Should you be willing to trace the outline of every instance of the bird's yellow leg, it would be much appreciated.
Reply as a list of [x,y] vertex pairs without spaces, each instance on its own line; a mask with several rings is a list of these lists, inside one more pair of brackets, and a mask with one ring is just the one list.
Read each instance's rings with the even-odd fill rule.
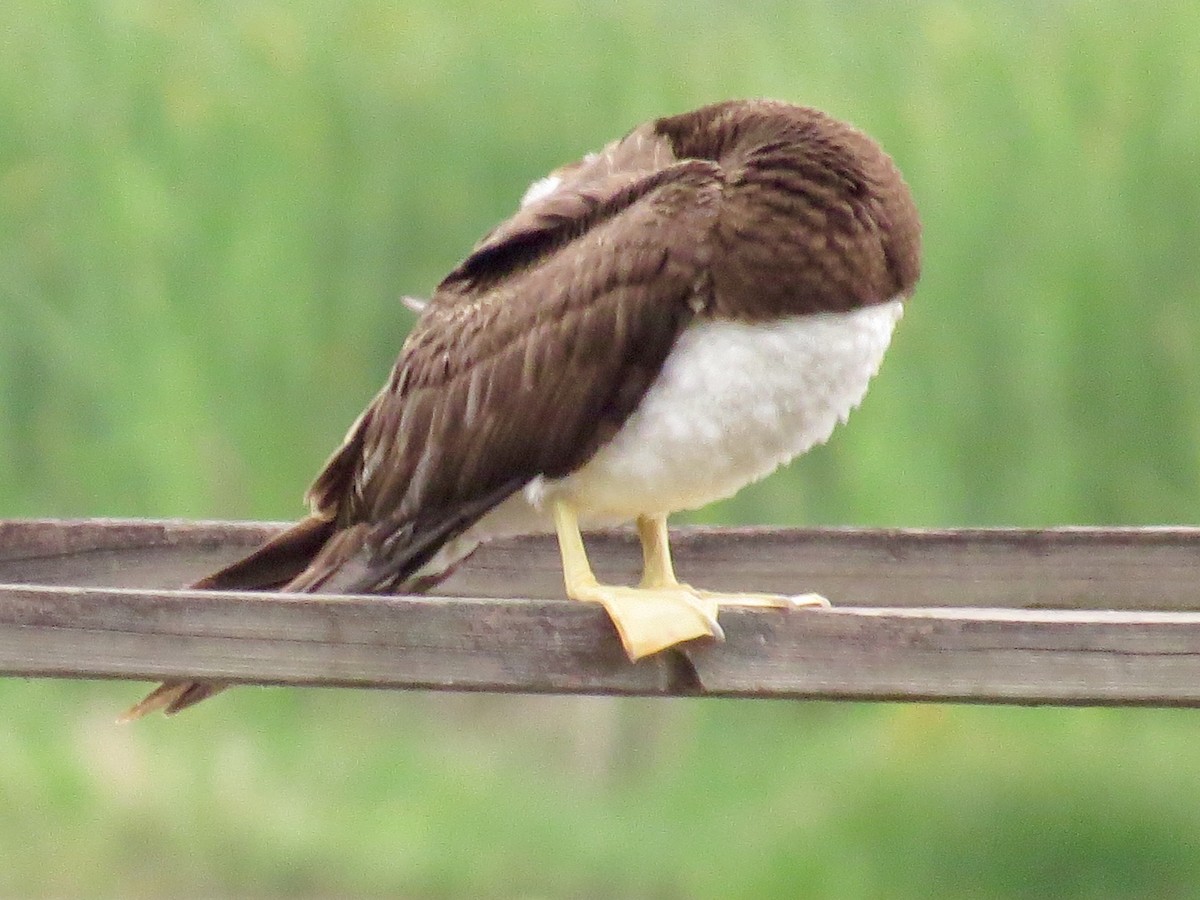
[[637,528],[643,551],[643,574],[641,583],[643,587],[680,586],[674,572],[669,545],[669,535],[664,516],[642,516],[637,519]]
[[682,588],[711,603],[714,617],[718,605],[778,607],[789,608],[796,607],[829,606],[829,602],[819,594],[809,593],[792,596],[761,593],[723,593],[697,589],[678,581],[674,573],[669,548],[669,538],[665,516],[645,516],[638,519],[637,525],[643,548],[644,561],[643,586],[663,587],[668,586]]
[[635,660],[688,640],[704,636],[724,637],[717,622],[715,604],[701,599],[692,591],[674,580],[666,545],[650,544],[639,520],[639,529],[643,542],[643,554],[647,562],[646,573],[639,588],[600,584],[593,574],[582,540],[575,511],[566,502],[555,500],[552,507],[563,567],[567,595],[572,599],[602,604],[614,623],[628,656]]

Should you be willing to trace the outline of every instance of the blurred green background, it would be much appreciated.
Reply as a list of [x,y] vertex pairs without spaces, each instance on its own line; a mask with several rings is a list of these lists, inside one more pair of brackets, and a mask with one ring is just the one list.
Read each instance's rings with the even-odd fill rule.
[[[932,526],[1195,523],[1200,493],[1200,4],[1103,2],[557,3],[5,0],[0,6],[0,516],[298,517],[301,491],[386,373],[412,319],[398,297],[426,293],[537,176],[650,118],[726,97],[767,95],[819,106],[874,133],[901,164],[924,213],[926,274],[865,405],[829,445],[694,521]],[[1104,898],[1200,896],[1200,715],[1185,711],[1085,710],[498,697],[242,688],[175,720],[112,725],[140,685],[0,682],[0,896]]]

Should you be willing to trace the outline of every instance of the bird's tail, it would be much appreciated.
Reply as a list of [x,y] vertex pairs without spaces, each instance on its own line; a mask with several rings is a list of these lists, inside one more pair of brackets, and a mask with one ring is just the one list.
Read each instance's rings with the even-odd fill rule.
[[168,681],[161,684],[154,690],[119,716],[117,720],[118,724],[129,723],[161,709],[165,715],[172,715],[222,691],[227,685],[218,682]]
[[[323,553],[335,532],[334,521],[325,517],[310,515],[237,562],[196,582],[192,587],[196,589],[221,590],[307,590],[313,580],[311,572],[327,553]],[[170,716],[223,690],[226,685],[218,682],[188,681],[168,681],[161,685],[124,713],[118,721],[129,722],[159,710]],[[326,560],[320,568],[325,569],[330,563]],[[343,546],[336,548],[344,553],[348,548]],[[347,535],[342,531],[343,544]]]
[[[467,546],[463,554],[442,562],[433,573],[425,569],[447,542],[464,533],[470,526],[525,483],[515,478],[428,520],[392,527],[389,551],[380,555],[373,551],[372,526],[366,522],[336,524],[332,517],[313,513],[244,558],[194,584],[194,588],[212,590],[269,590],[335,593],[372,593],[428,589],[448,575],[474,545]],[[120,717],[121,722],[132,721],[159,710],[170,716],[223,690],[225,683],[180,680],[165,682]],[[318,509],[332,505],[317,504]]]

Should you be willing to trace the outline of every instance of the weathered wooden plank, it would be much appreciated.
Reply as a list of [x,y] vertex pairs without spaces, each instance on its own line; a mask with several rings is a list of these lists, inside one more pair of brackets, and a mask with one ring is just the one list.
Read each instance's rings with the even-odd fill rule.
[[630,665],[625,661],[613,630],[600,608],[570,602],[392,597],[325,597],[227,592],[170,592],[0,585],[0,675],[140,679],[195,677],[253,683],[540,692],[958,701],[1016,703],[1200,705],[1200,613],[1160,613],[938,609],[725,610],[721,613],[728,639],[722,644],[695,642],[686,649]]
[[[1200,610],[1200,528],[1093,528],[922,530],[899,529],[674,529],[673,543],[678,571],[694,584],[719,590],[818,591],[839,604],[867,607],[950,606],[1026,608]],[[277,523],[250,523],[129,520],[30,520],[0,522],[0,582],[110,587],[177,588],[238,557],[283,527]],[[438,590],[446,595],[554,599],[562,596],[561,575],[554,539],[544,536],[496,542],[481,549]],[[641,560],[635,540],[628,531],[607,531],[587,538],[599,574],[616,581],[635,582]]]
[[0,520],[0,582],[115,587],[180,588],[241,556],[286,527],[285,523],[128,519],[31,519],[23,520]]

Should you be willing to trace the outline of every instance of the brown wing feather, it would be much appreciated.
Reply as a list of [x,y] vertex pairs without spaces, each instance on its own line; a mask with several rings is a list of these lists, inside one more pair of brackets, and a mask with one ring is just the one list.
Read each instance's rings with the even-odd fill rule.
[[410,337],[388,383],[352,435],[353,458],[332,461],[341,491],[326,478],[318,482],[319,497],[340,496],[337,521],[372,523],[363,551],[371,560],[352,584],[355,590],[384,590],[403,583],[445,543],[535,476],[559,477],[582,465],[625,421],[660,369],[681,328],[693,314],[695,295],[705,289],[707,235],[718,207],[721,180],[715,165],[695,161],[680,163],[637,179],[614,175],[584,189],[549,198],[492,234],[440,285]]

